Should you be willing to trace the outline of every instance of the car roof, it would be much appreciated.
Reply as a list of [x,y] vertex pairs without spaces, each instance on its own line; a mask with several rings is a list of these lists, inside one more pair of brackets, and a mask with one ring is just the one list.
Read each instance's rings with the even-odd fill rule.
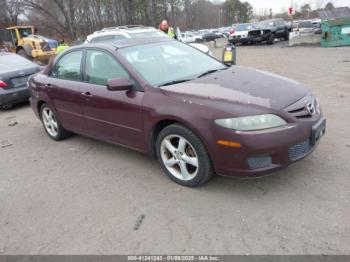
[[124,48],[129,47],[142,45],[159,43],[168,42],[175,42],[177,41],[171,38],[158,37],[160,38],[154,37],[152,38],[147,38],[131,39],[133,38],[128,39],[118,40],[112,43],[102,43],[90,44],[86,45],[86,44],[81,45],[70,48],[70,50],[74,49],[85,48],[90,48],[92,47],[108,49],[112,50]]
[[94,32],[91,36],[99,35],[103,35],[108,34],[108,35],[117,34],[126,34],[139,33],[152,31],[157,31],[157,29],[153,27],[135,26],[122,26],[118,27],[114,27],[104,28],[102,30]]

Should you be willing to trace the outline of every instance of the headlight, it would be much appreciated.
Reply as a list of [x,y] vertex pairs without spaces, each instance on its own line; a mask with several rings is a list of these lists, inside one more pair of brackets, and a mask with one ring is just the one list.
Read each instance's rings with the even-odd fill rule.
[[286,121],[276,115],[270,114],[266,114],[262,115],[258,115],[254,116],[242,117],[227,119],[221,119],[215,120],[215,123],[220,126],[231,129],[242,131],[247,131],[267,129],[282,126],[287,124]]

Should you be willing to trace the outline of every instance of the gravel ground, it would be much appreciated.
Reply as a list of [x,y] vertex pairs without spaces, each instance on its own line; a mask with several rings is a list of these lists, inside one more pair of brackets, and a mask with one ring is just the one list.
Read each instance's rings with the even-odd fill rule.
[[[162,172],[156,161],[142,154],[80,136],[75,136],[62,142],[55,142],[49,139],[27,104],[0,113],[0,207],[0,254],[207,254],[350,254],[350,120],[350,48],[287,47],[281,43],[274,46],[238,47],[238,64],[271,71],[298,80],[311,88],[319,98],[328,121],[328,130],[319,147],[311,156],[283,171],[264,178],[253,180],[241,180],[216,177],[200,189],[185,188],[172,183]],[[5,141],[11,142],[7,147]]]

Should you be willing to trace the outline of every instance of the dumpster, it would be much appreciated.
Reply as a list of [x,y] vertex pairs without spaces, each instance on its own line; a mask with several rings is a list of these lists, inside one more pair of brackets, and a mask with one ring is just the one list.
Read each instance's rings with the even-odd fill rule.
[[322,36],[321,45],[324,47],[350,46],[350,18],[338,18],[340,19],[328,20],[322,21]]

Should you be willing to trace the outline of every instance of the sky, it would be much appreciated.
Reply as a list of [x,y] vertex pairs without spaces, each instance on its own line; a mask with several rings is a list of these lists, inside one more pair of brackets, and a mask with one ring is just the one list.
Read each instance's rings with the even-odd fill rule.
[[[254,10],[259,11],[259,10],[268,9],[272,8],[273,13],[277,13],[281,11],[282,9],[287,10],[287,9],[291,4],[292,0],[241,0],[243,1],[247,1],[253,6]],[[350,8],[350,0],[297,0],[293,0],[295,7],[299,7],[305,3],[309,3],[310,4],[312,8],[324,7],[325,6],[327,2],[331,1],[337,7],[345,6],[349,6]]]

